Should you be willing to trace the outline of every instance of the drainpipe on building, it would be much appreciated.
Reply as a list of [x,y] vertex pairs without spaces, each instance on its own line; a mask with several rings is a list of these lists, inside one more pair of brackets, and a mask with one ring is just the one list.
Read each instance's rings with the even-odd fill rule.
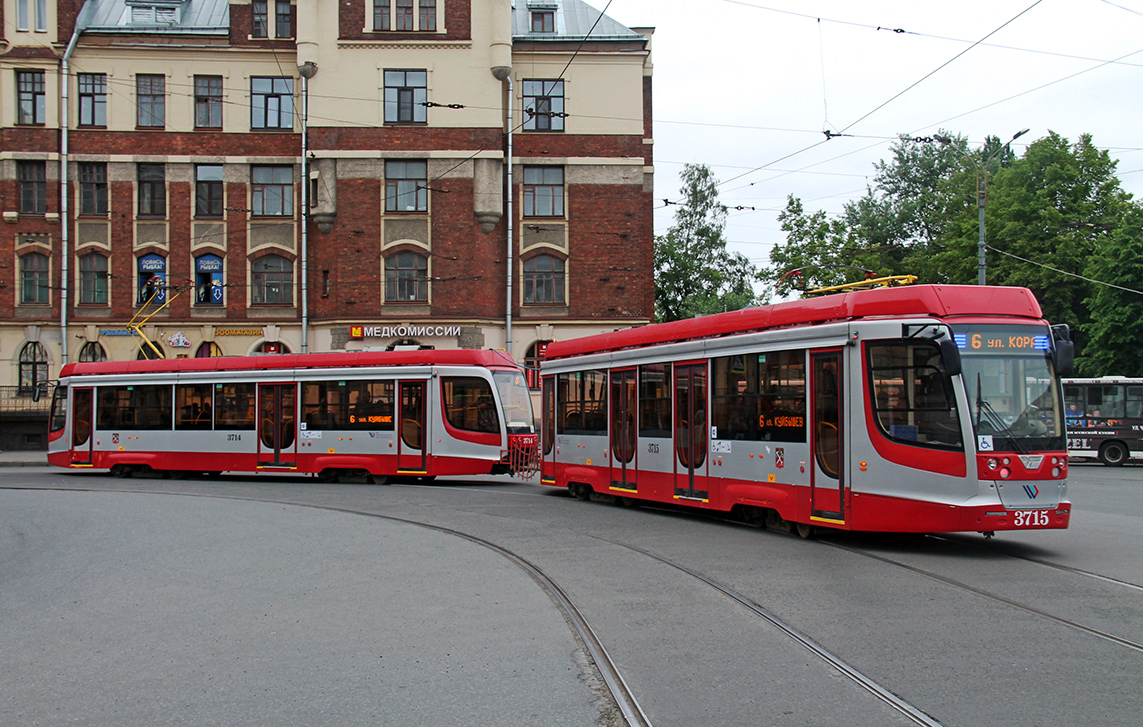
[[507,98],[506,179],[507,187],[505,199],[507,240],[506,309],[506,329],[505,350],[513,356],[512,327],[514,247],[513,240],[513,175],[512,171],[513,153],[513,112],[514,98],[511,63],[512,59],[513,11],[512,3],[505,0],[495,0],[491,7],[494,36],[490,45],[490,71],[499,82],[507,81]]
[[507,246],[506,319],[506,342],[505,347],[509,356],[513,356],[512,325],[513,295],[514,263],[513,224],[513,198],[514,194],[513,175],[513,110],[514,100],[513,83],[510,73],[507,77],[508,91],[507,126],[507,148],[506,153],[507,175],[506,212]]
[[60,115],[60,189],[61,253],[60,320],[61,342],[61,367],[68,362],[68,327],[69,283],[69,214],[68,174],[69,88],[69,60],[74,51],[83,28],[80,18],[83,14],[82,9],[71,38],[62,59],[60,77],[61,96]]
[[309,204],[308,125],[308,81],[318,72],[317,64],[311,61],[298,65],[298,71],[301,77],[302,112],[301,117],[302,132],[301,137],[301,169],[302,173],[301,196],[302,215],[301,248],[301,350],[303,354],[308,352],[308,238]]

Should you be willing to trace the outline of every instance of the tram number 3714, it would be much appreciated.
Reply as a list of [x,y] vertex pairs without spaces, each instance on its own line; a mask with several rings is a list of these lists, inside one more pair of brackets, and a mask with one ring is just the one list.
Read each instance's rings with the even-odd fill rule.
[[1017,527],[1040,527],[1049,525],[1049,511],[1043,510],[1038,511],[1017,511],[1013,513],[1013,524]]

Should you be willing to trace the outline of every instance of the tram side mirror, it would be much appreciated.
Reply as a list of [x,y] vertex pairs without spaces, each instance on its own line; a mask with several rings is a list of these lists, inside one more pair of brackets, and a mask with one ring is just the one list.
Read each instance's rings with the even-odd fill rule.
[[954,339],[945,337],[939,340],[938,343],[945,369],[946,374],[951,377],[962,373],[961,356]]
[[1053,355],[1056,372],[1058,376],[1069,376],[1074,373],[1075,365],[1074,342],[1067,340],[1056,340]]

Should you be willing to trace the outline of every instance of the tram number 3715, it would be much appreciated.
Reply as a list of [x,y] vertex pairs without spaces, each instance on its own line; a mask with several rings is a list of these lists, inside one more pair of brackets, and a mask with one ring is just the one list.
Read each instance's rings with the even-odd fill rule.
[[1017,527],[1040,527],[1049,525],[1049,511],[1043,510],[1039,511],[1017,511],[1013,513],[1013,524]]

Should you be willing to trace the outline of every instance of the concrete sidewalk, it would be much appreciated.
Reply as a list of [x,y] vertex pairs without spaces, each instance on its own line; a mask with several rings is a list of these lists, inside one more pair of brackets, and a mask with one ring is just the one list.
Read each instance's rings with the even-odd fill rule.
[[38,450],[16,450],[12,451],[0,451],[0,467],[19,467],[23,466],[34,467],[44,467],[48,465],[46,451]]

